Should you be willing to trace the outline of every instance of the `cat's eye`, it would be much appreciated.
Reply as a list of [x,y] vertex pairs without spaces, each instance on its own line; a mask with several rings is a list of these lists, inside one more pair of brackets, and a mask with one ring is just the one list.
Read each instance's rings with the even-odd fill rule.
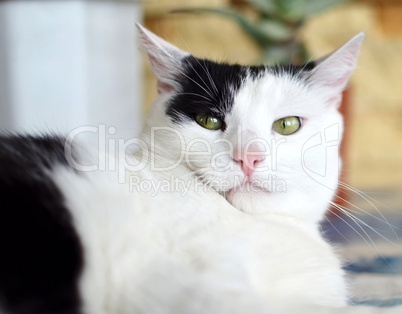
[[295,116],[289,116],[291,117],[286,117],[278,120],[273,123],[272,128],[274,131],[282,135],[290,135],[296,132],[300,129],[301,125],[301,120],[299,117]]
[[221,129],[223,125],[223,120],[218,117],[212,115],[204,114],[196,114],[195,117],[195,121],[201,126],[209,130],[217,130]]

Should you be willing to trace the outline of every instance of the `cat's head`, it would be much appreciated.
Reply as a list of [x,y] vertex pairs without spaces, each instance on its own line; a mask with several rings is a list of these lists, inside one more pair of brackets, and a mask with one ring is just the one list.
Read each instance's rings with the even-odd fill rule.
[[159,96],[152,109],[145,129],[151,148],[161,159],[166,170],[172,171],[180,165],[187,168],[206,184],[211,186],[225,196],[237,208],[248,213],[277,213],[314,221],[320,220],[337,188],[340,165],[338,150],[343,131],[342,118],[338,111],[342,93],[355,66],[360,46],[364,36],[360,34],[331,54],[320,59],[301,66],[245,66],[214,62],[197,58],[181,50],[139,26],[142,42],[157,78]]

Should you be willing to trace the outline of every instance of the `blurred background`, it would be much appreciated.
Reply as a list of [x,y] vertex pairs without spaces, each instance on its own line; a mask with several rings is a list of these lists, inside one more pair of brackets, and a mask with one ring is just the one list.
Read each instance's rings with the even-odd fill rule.
[[134,1],[34,0],[0,0],[0,129],[13,131],[46,132],[50,130],[65,133],[82,126],[104,124],[117,127],[116,137],[129,138],[137,134],[141,127],[143,90],[141,57],[135,38],[134,22],[142,20],[142,7]]
[[[348,100],[343,109],[347,117],[347,145],[343,154],[346,161],[343,178],[349,184],[373,197],[379,207],[402,211],[402,0],[209,0],[79,1],[4,1],[0,2],[0,130],[45,130],[68,131],[77,126],[102,123],[116,127],[118,136],[128,138],[138,133],[145,113],[156,96],[156,83],[145,58],[138,52],[134,22],[142,22],[147,28],[181,48],[201,57],[247,64],[286,62],[290,60],[300,62],[327,54],[343,44],[356,34],[364,30],[366,34],[357,69],[353,76],[346,96]],[[370,211],[377,210],[363,197],[353,197],[358,206]]]

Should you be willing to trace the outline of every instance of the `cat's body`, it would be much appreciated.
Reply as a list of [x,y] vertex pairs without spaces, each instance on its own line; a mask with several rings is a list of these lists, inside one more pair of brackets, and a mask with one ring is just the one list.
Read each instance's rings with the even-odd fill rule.
[[140,28],[143,41],[158,79],[159,98],[154,106],[140,139],[134,142],[141,148],[132,155],[125,151],[109,152],[103,161],[107,169],[96,169],[103,153],[74,140],[55,137],[4,137],[0,139],[0,178],[2,203],[0,224],[2,257],[0,264],[0,308],[9,314],[42,313],[128,314],[133,313],[314,313],[330,313],[347,304],[347,289],[339,258],[331,246],[322,239],[318,226],[336,189],[339,170],[339,155],[327,153],[330,148],[338,145],[342,135],[342,120],[337,110],[341,93],[355,64],[362,37],[357,37],[326,59],[300,67],[255,67],[231,66],[194,58]]
[[[30,188],[35,190],[36,195],[26,195],[26,190],[21,189],[16,195],[11,193],[17,178],[9,178],[10,185],[2,187],[3,204],[14,204],[20,213],[5,213],[10,207],[2,208],[2,248],[9,242],[17,252],[9,251],[10,256],[0,262],[3,281],[0,285],[0,292],[8,298],[12,283],[18,283],[26,289],[26,295],[22,291],[10,305],[11,313],[184,313],[234,313],[263,312],[289,299],[296,303],[301,302],[342,306],[346,300],[346,290],[340,263],[332,249],[320,236],[317,229],[303,224],[292,218],[281,218],[274,215],[249,215],[234,208],[215,192],[192,187],[188,195],[183,196],[181,191],[161,192],[155,195],[130,189],[128,184],[118,184],[118,172],[105,171],[77,172],[66,164],[67,160],[63,158],[63,139],[29,138],[20,148],[31,152],[30,159],[35,165],[46,164],[49,168],[25,175],[24,181],[33,183]],[[126,174],[146,180],[166,179],[145,168],[140,171]],[[88,152],[83,148],[85,156],[81,159],[81,150],[75,147],[75,158],[89,164]],[[27,158],[14,159],[25,170],[35,170],[27,164]],[[16,148],[23,138],[9,139],[9,143]],[[27,280],[27,274],[34,272],[38,282]],[[1,145],[1,162],[5,160],[6,149]],[[180,180],[186,171],[176,170],[175,174]],[[41,215],[44,198],[50,203]],[[33,298],[45,297],[43,302],[34,302]],[[31,217],[36,214],[41,216],[39,221]],[[51,149],[42,142],[53,143]],[[51,199],[47,194],[50,187],[52,191]],[[47,230],[56,224],[57,230]],[[2,172],[2,179],[8,181],[7,177]],[[14,228],[21,221],[20,229]],[[62,158],[43,157],[53,155]]]

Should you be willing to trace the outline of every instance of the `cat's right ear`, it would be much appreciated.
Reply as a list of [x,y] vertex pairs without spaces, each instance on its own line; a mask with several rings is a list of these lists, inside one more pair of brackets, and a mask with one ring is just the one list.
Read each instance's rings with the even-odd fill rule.
[[136,25],[139,31],[142,47],[147,54],[151,64],[152,69],[158,80],[158,93],[161,94],[172,92],[178,87],[176,78],[178,74],[183,72],[182,63],[183,59],[191,54],[183,51],[154,34],[136,22]]

